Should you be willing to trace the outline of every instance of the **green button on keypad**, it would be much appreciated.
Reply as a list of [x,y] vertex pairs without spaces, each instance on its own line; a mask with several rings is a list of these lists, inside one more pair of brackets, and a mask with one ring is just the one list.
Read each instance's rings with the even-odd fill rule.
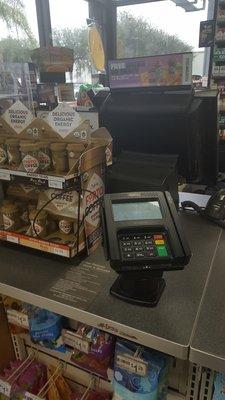
[[163,257],[169,256],[168,255],[168,254],[167,250],[165,246],[157,246],[157,248],[158,256]]

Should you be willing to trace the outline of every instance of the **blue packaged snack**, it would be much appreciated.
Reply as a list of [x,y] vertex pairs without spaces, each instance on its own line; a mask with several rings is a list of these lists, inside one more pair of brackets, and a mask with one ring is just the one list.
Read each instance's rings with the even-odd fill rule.
[[128,341],[121,339],[117,339],[116,345],[114,367],[114,378],[113,382],[115,397],[121,400],[165,400],[167,395],[167,378],[168,374],[169,358],[162,353],[156,352]]
[[224,400],[225,398],[225,374],[217,372],[214,379],[214,389],[213,400]]
[[32,340],[47,348],[63,352],[65,352],[66,348],[63,342],[62,335],[61,336],[63,325],[63,317],[50,311],[36,307],[31,305],[27,305],[28,318],[29,324],[29,332]]

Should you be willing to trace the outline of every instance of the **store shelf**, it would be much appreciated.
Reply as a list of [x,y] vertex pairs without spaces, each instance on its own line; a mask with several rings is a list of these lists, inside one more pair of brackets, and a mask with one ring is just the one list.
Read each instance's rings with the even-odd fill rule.
[[217,26],[219,26],[223,27],[225,24],[225,17],[220,19],[218,17],[217,20]]
[[[34,350],[38,350],[38,357],[39,361],[46,365],[51,365],[56,366],[59,360],[66,362],[66,368],[63,374],[70,382],[71,386],[73,386],[73,383],[85,387],[89,386],[90,378],[91,374],[90,373],[75,366],[70,362],[70,355],[57,352],[42,348],[41,346],[35,345],[29,339],[28,335],[21,335],[24,339],[26,350],[29,355]],[[113,371],[109,369],[108,373],[109,379],[104,379],[96,375],[99,388],[106,390],[109,392],[113,392],[113,388],[111,382],[110,382],[113,376]],[[185,400],[185,396],[175,391],[176,390],[169,389],[167,397],[167,400]]]
[[7,181],[13,181],[13,182],[29,184],[50,188],[62,189],[71,188],[76,184],[77,180],[77,174],[69,175],[65,177],[63,176],[57,176],[49,174],[43,174],[29,173],[21,171],[14,171],[4,168],[0,168],[0,180]]
[[[193,255],[189,264],[183,271],[165,273],[166,287],[158,306],[154,308],[143,308],[123,302],[111,296],[109,292],[111,286],[117,276],[110,268],[109,263],[105,261],[104,254],[101,247],[76,267],[73,262],[64,263],[34,254],[30,255],[27,252],[2,246],[1,250],[0,289],[1,293],[52,311],[77,321],[85,323],[121,337],[131,340],[182,359],[187,359],[193,329],[207,278],[213,259],[216,245],[221,232],[220,228],[203,219],[197,215],[182,213],[181,217]],[[195,201],[200,197],[182,194],[182,200],[187,199]]]
[[[46,240],[39,239],[21,234],[19,233],[0,230],[0,240],[12,243],[18,245],[41,251],[59,256],[62,256],[68,258],[75,256],[76,252],[76,248],[61,244],[50,242]],[[85,244],[79,246],[79,250],[81,251],[85,248]]]

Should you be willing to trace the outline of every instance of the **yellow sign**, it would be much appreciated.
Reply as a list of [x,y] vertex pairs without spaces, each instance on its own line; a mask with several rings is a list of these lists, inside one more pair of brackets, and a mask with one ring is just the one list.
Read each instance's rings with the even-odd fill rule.
[[89,27],[89,35],[88,39],[89,43],[89,49],[93,64],[97,71],[104,71],[105,69],[105,54],[102,39],[100,34],[99,31],[95,25],[93,25]]

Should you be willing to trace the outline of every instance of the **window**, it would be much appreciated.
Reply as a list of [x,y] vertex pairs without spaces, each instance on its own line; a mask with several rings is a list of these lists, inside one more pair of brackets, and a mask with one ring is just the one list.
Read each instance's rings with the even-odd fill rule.
[[26,62],[30,60],[30,50],[38,46],[38,33],[36,11],[35,0],[23,0],[21,7],[21,1],[13,0],[5,0],[3,1],[9,8],[9,12],[0,17],[1,30],[0,31],[0,60],[4,62]]
[[199,29],[200,21],[207,20],[207,5],[205,10],[189,12],[185,12],[183,8],[176,6],[176,4],[169,0],[165,0],[142,4],[118,7],[117,34],[117,54],[118,58],[124,58],[173,53],[191,51],[194,53],[193,62],[193,74],[203,76],[204,72],[203,66],[204,62],[204,49],[198,49],[199,33]]
[[87,24],[86,19],[88,18],[89,14],[88,2],[83,0],[50,0],[50,8],[53,39],[53,45],[58,46],[65,46],[74,50],[74,69],[72,77],[66,79],[74,82],[81,83],[91,81],[89,52],[88,45]]

